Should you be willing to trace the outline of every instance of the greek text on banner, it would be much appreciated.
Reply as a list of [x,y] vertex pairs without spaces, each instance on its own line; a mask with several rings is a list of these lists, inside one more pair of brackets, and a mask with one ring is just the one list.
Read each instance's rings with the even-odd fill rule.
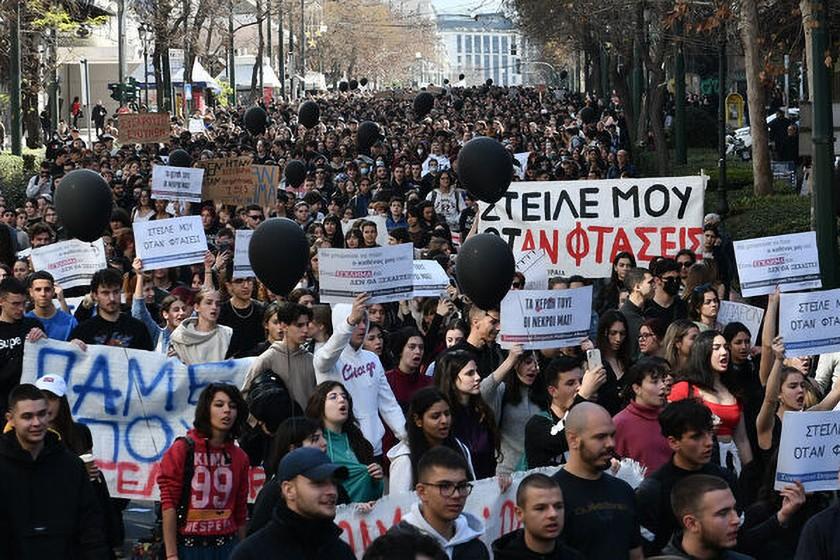
[[383,303],[411,298],[414,277],[413,254],[413,245],[409,243],[381,247],[358,249],[343,249],[329,248],[319,250],[320,301],[328,303],[352,303],[355,296],[361,293],[367,293],[371,296],[367,303]]
[[830,353],[840,351],[840,289],[799,293],[781,293],[779,317],[779,334],[784,338],[786,354],[791,357]]
[[501,347],[508,348],[514,344],[520,344],[526,349],[536,349],[553,348],[578,345],[588,334],[591,318],[592,296],[592,286],[586,286],[578,288],[563,290],[510,290],[501,303],[501,325],[499,337]]
[[778,463],[775,478],[774,489],[779,490],[797,480],[802,483],[806,492],[840,490],[840,481],[838,474],[840,463],[840,411],[785,412],[778,457]]
[[745,240],[733,242],[742,294],[747,297],[769,294],[773,292],[776,286],[780,286],[780,290],[787,292],[822,287],[815,231]]
[[202,262],[207,249],[206,236],[202,225],[200,216],[185,216],[176,218],[139,222],[134,222],[133,227],[137,255],[143,262],[143,271],[153,270]]
[[33,249],[31,253],[31,259],[34,271],[44,270],[52,274],[55,282],[65,289],[80,286],[88,286],[95,272],[107,267],[107,262],[103,242],[101,238],[91,244],[75,239],[63,241]]
[[635,255],[641,267],[657,256],[673,256],[684,247],[698,254],[701,249],[704,192],[707,178],[702,176],[563,182],[532,182],[512,184],[501,200],[493,205],[480,203],[479,231],[499,234],[516,254],[542,248],[549,257],[549,276],[568,276],[579,274],[588,277],[608,277],[611,272],[611,263],[617,252],[628,251]]
[[[252,359],[235,360],[186,366],[179,361],[159,353],[90,344],[85,353],[70,343],[48,340],[43,342],[25,344],[22,382],[32,382],[46,374],[64,377],[68,390],[67,395],[73,417],[90,428],[94,441],[93,453],[105,477],[112,496],[149,500],[158,499],[156,480],[162,455],[171,444],[191,427],[199,394],[210,382],[225,382],[241,386]],[[251,471],[251,499],[259,490],[265,475],[258,471]]]

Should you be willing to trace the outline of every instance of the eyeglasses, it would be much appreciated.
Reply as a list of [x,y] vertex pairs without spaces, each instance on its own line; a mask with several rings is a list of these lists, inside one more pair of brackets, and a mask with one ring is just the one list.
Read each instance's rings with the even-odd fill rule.
[[328,393],[326,396],[327,400],[334,401],[338,400],[342,400],[344,401],[348,400],[348,395],[345,393],[332,392],[334,393]]
[[259,221],[263,220],[263,216],[261,215],[248,215],[249,218],[254,220]]
[[473,484],[469,482],[454,483],[450,482],[432,483],[420,482],[427,486],[432,486],[437,488],[441,496],[446,498],[454,496],[456,489],[459,496],[466,497],[470,495],[473,489]]
[[678,261],[677,263],[680,268],[690,268],[690,267],[693,263],[690,261]]
[[646,339],[654,337],[656,335],[649,333],[641,333],[638,335],[638,339],[641,340],[646,340]]

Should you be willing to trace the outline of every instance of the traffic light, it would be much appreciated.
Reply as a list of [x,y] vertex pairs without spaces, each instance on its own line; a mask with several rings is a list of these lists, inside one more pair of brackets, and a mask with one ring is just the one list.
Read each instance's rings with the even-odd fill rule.
[[111,92],[110,97],[119,103],[122,100],[123,84],[119,83],[112,83],[108,84],[108,88]]
[[130,102],[135,102],[139,97],[139,88],[137,80],[132,77],[128,77],[128,83],[124,84],[125,94],[125,101]]

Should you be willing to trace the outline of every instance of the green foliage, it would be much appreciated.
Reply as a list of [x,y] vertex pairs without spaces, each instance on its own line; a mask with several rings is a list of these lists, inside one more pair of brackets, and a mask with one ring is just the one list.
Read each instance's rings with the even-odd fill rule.
[[5,153],[0,155],[0,192],[6,199],[7,203],[13,207],[18,207],[22,206],[25,199],[25,190],[28,177],[24,170],[24,158]]
[[219,94],[216,98],[217,102],[221,107],[225,108],[228,106],[229,96],[234,92],[229,82],[224,80],[217,80],[221,88],[221,92]]
[[103,16],[88,18],[83,21],[79,21],[72,18],[71,14],[59,6],[52,6],[41,14],[41,16],[33,21],[33,26],[48,29],[55,29],[61,33],[70,33],[75,31],[80,25],[84,24],[90,27],[94,27],[106,24],[108,17]]

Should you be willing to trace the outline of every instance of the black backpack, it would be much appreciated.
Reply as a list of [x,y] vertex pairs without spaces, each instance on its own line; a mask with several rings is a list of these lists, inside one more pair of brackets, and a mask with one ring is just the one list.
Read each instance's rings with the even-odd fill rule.
[[258,375],[254,380],[248,392],[247,401],[250,414],[265,424],[268,431],[273,433],[284,420],[291,417],[303,415],[303,410],[291,396],[284,381],[272,371],[268,370]]

